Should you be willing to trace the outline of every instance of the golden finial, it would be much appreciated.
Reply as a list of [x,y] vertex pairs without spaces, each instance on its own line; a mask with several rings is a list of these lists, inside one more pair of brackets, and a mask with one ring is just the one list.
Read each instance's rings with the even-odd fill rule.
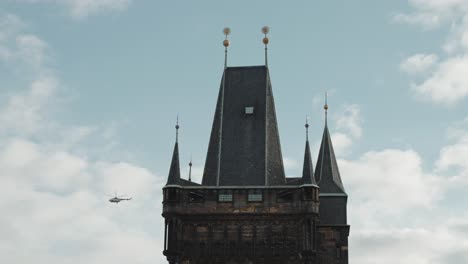
[[270,28],[268,26],[264,26],[263,28],[262,26],[261,32],[265,35],[263,39],[263,43],[265,46],[265,66],[268,66],[267,48],[267,46],[269,42],[269,38],[267,36],[268,32],[269,34]]
[[223,46],[225,47],[225,56],[224,67],[226,70],[227,66],[227,49],[230,43],[228,39],[228,35],[230,34],[231,30],[229,27],[225,27],[223,30],[223,32],[225,36],[225,38],[223,42]]
[[263,42],[266,46],[269,42],[269,37],[268,39],[267,35],[269,32],[270,28],[267,26],[265,26],[261,28],[262,33],[266,36],[263,38]]
[[229,33],[230,35],[231,29],[229,27],[225,27],[223,30],[223,32],[225,36],[225,40],[223,42],[223,46],[227,48],[229,45],[230,44],[228,38]]

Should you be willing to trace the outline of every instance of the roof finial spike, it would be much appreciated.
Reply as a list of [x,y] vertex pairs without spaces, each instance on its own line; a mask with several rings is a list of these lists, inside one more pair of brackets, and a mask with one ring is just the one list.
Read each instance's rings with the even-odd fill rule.
[[188,179],[190,183],[191,181],[191,176],[192,164],[193,166],[192,161],[192,154],[190,155],[189,170],[189,178]]
[[179,125],[179,121],[178,123],[179,119],[177,114],[176,123],[176,127],[175,125],[176,131],[176,143],[178,143],[178,132],[180,127]]
[[224,68],[227,68],[227,49],[230,43],[228,39],[228,35],[230,34],[231,30],[229,27],[225,27],[223,30],[223,32],[225,36],[225,40],[223,41],[223,45],[225,48],[225,55]]
[[308,134],[309,122],[309,118],[307,114],[306,116],[306,122],[305,126],[306,130],[306,141],[308,141]]
[[327,100],[328,102],[328,91],[326,91],[325,94],[325,102],[324,106],[325,114],[325,125],[327,125],[327,119],[328,105]]
[[267,46],[269,42],[269,38],[267,36],[268,32],[269,34],[270,28],[267,26],[262,27],[262,30],[261,30],[264,35],[263,42],[265,46],[265,66],[268,66],[267,48]]

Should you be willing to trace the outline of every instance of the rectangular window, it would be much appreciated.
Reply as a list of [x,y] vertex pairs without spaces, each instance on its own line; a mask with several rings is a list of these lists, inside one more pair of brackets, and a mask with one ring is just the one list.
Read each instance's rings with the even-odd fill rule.
[[250,193],[252,194],[248,194],[248,201],[251,202],[261,202],[263,201],[263,197],[261,193],[260,194],[258,193]]
[[245,107],[245,114],[251,115],[254,114],[254,107],[252,106],[247,106],[249,107]]
[[233,200],[233,195],[231,194],[219,194],[218,199],[219,202],[232,202]]

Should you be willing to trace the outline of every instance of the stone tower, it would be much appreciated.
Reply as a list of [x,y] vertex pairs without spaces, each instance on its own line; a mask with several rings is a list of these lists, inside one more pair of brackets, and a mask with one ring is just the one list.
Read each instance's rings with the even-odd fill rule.
[[314,174],[308,138],[305,143],[304,164],[302,177],[292,178],[285,177],[274,102],[268,67],[269,66],[225,67],[221,81],[202,182],[198,184],[181,178],[177,139],[175,145],[167,183],[163,190],[163,215],[165,222],[164,254],[170,264],[233,263],[272,264],[279,263],[348,264],[347,244],[349,232],[346,216],[347,197],[340,176],[327,124],[325,128]]

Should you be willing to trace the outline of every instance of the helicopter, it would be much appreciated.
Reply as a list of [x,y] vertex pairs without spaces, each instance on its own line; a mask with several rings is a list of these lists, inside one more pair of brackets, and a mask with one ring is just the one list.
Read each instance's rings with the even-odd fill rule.
[[127,198],[117,196],[117,194],[115,194],[115,196],[113,198],[109,199],[109,202],[118,204],[119,202],[124,201],[130,201],[132,198],[131,197]]

